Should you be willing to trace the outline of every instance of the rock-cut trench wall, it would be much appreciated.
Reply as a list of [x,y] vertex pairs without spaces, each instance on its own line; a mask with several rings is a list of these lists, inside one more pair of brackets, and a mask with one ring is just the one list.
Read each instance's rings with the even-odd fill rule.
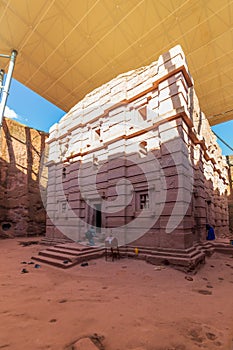
[[[45,231],[46,213],[41,196],[39,176],[40,172],[40,167],[45,149],[45,142],[48,135],[44,132],[33,129],[19,123],[10,119],[4,118],[2,127],[0,131],[0,238],[35,235],[42,235]],[[43,191],[43,183],[42,185],[42,193]]]

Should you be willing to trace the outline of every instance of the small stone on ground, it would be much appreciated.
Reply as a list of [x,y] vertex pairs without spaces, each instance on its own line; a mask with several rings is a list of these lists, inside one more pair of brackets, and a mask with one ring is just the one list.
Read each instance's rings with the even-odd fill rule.
[[76,350],[99,350],[89,338],[83,338],[79,340],[74,344],[73,349]]
[[215,334],[208,332],[207,331],[206,335],[209,340],[215,340],[217,337]]
[[198,290],[198,293],[205,295],[210,295],[213,293],[211,291],[205,290]]
[[190,276],[185,276],[185,279],[189,281],[193,281],[193,278]]

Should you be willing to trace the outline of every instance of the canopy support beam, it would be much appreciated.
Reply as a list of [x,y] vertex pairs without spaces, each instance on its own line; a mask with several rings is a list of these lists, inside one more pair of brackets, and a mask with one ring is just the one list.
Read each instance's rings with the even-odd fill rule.
[[[12,78],[15,62],[17,54],[17,52],[16,50],[12,50],[10,58],[10,61],[7,75],[6,79],[5,84],[2,91],[2,97],[0,105],[0,129],[2,125],[2,120],[4,115],[6,104],[9,93],[10,86]],[[8,57],[10,56],[4,55],[0,55],[3,57]]]

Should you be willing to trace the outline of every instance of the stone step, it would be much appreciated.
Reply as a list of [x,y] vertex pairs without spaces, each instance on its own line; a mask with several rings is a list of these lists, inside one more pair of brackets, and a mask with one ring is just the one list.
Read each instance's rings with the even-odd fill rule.
[[[139,248],[139,253],[137,257],[134,251],[135,247],[131,246],[119,247],[121,257],[126,257],[144,260],[156,265],[161,264],[169,264],[184,271],[193,271],[197,265],[199,265],[205,261],[206,252],[198,246],[199,247],[192,247],[184,250],[178,249],[167,249],[143,248]],[[105,249],[102,247],[88,247],[82,246],[76,243],[69,243],[55,246],[39,252],[38,256],[32,258],[32,259],[59,267],[64,268],[68,268],[85,261],[102,257],[105,255]],[[66,260],[67,264],[62,263]]]
[[47,248],[46,251],[49,252],[54,253],[58,253],[68,255],[72,257],[74,257],[78,255],[79,253],[80,255],[80,251],[77,251],[77,252],[64,249],[60,249],[55,247],[50,247],[52,248]]
[[53,258],[51,258],[43,256],[37,255],[39,256],[33,256],[30,258],[41,263],[49,264],[50,265],[61,268],[65,269],[73,266],[79,263],[80,262],[70,262],[66,264],[63,263],[63,261]]
[[215,252],[223,253],[224,254],[233,255],[233,247],[230,246],[226,247],[217,246],[215,247],[214,248]]
[[197,249],[201,251],[212,253],[214,252],[214,247],[212,243],[208,241],[203,241],[205,242],[198,242],[194,244],[195,249]]
[[68,255],[72,257],[73,256],[84,255],[90,253],[94,251],[97,252],[97,251],[101,251],[104,249],[100,248],[99,249],[95,248],[96,249],[91,248],[83,251],[77,250],[71,250],[63,248],[64,249],[55,246],[55,247],[45,249],[47,250],[45,251],[51,252],[63,254]]
[[52,237],[43,237],[42,241],[43,240],[44,241],[48,240],[46,241],[54,241],[54,240],[62,242],[68,242],[66,243],[70,242],[68,243],[72,242],[68,237],[66,238]]
[[154,257],[160,260],[160,263],[162,263],[166,260],[172,260],[177,259],[180,261],[185,261],[194,259],[196,256],[204,253],[197,251],[199,252],[197,252],[191,256],[192,255],[186,255],[180,256],[168,254],[162,254],[155,252],[152,253],[154,254],[142,253],[137,256],[136,257],[135,253],[131,252],[126,253],[126,256],[129,257],[135,257],[144,260],[149,256],[152,257]]
[[60,248],[73,251],[73,250],[76,251],[83,251],[93,249],[100,248],[96,246],[86,246],[76,243],[66,243],[64,244],[57,244],[53,247]]
[[205,261],[205,254],[201,252],[198,252],[195,257],[189,258],[190,257],[183,258],[175,256],[171,256],[163,255],[165,256],[148,255],[145,257],[146,261],[154,265],[163,264],[164,261],[167,261],[170,265],[183,270],[183,271],[188,272],[194,271],[200,267]]
[[[150,247],[143,247],[137,246],[138,249],[140,250],[153,251],[162,252],[167,254],[168,252],[174,254],[184,254],[182,253],[188,254],[196,250],[196,246],[193,246],[189,248],[184,249],[170,248],[166,248],[154,247],[156,248]],[[132,246],[126,245],[128,246],[120,247],[122,250],[122,248],[133,249],[133,251],[136,247],[136,246]]]
[[184,250],[176,249],[167,249],[169,250],[162,249],[158,249],[152,248],[148,249],[139,248],[139,253],[137,256],[134,251],[134,247],[123,247],[119,249],[122,256],[122,252],[126,257],[139,259],[144,260],[155,265],[170,265],[180,270],[187,272],[193,272],[197,270],[205,261],[206,253],[196,247],[189,249]]
[[101,249],[90,250],[82,252],[76,252],[76,253],[71,255],[70,251],[68,251],[68,254],[66,251],[62,252],[57,251],[56,249],[54,250],[50,249],[45,249],[47,250],[40,251],[39,254],[40,255],[55,258],[56,258],[60,260],[73,260],[82,256],[87,256],[94,253],[103,252],[103,250]]
[[[61,255],[52,255],[52,256],[46,253],[44,254],[40,254],[41,252],[36,256],[33,256],[31,259],[62,268],[68,268],[78,264],[84,261],[88,261],[88,260],[100,258],[104,256],[104,251],[102,250],[100,251],[96,251],[88,252],[90,253],[84,255],[82,254],[71,259],[69,256]],[[68,261],[68,263],[64,265],[63,261]]]
[[213,255],[215,251],[215,249],[213,248],[209,248],[211,249],[201,249],[199,250],[205,254],[205,255],[209,257]]
[[63,254],[56,252],[51,252],[47,250],[44,250],[39,252],[39,256],[43,256],[56,259],[59,260],[67,260],[71,261],[76,258],[74,257],[70,257],[69,255]]
[[[143,256],[150,254],[148,255],[165,256],[163,255],[170,256],[175,256],[183,258],[182,257],[186,258],[188,256],[191,258],[197,254],[196,249],[192,250],[191,249],[188,253],[185,251],[181,251],[179,250],[178,252],[173,250],[174,251],[167,250],[169,251],[162,251],[155,249],[154,250],[150,249],[139,249],[139,255],[145,255]],[[134,249],[131,248],[129,249],[119,248],[121,254],[134,254],[135,256]]]
[[232,248],[233,250],[233,245],[229,244],[231,243],[219,242],[214,242],[213,245],[215,247],[221,247]]
[[73,243],[57,244],[54,246],[57,248],[63,248],[61,249],[66,248],[64,249],[69,250],[73,251],[71,250],[77,251],[77,250],[81,252],[86,250],[102,248],[102,246],[96,246],[98,245],[93,246],[89,246],[81,244],[74,242]]
[[57,244],[66,244],[70,242],[71,242],[71,240],[64,238],[55,238],[57,239],[51,238],[46,237],[42,239],[40,243],[42,245],[53,245],[53,246]]

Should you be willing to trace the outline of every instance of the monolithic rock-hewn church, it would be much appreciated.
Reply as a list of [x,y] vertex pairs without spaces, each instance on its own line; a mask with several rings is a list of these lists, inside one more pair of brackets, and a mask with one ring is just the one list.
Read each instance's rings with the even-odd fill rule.
[[112,235],[117,238],[120,245],[126,245],[166,249],[189,249],[206,237],[206,222],[214,226],[217,236],[228,231],[228,207],[226,195],[228,182],[227,165],[206,118],[199,105],[193,81],[187,66],[184,54],[180,46],[176,46],[149,65],[120,75],[90,93],[73,107],[60,121],[51,128],[48,143],[50,148],[48,162],[47,223],[46,236],[51,240],[70,239],[76,242],[85,242],[85,233],[91,225],[96,230],[95,244],[101,244],[107,235]]

